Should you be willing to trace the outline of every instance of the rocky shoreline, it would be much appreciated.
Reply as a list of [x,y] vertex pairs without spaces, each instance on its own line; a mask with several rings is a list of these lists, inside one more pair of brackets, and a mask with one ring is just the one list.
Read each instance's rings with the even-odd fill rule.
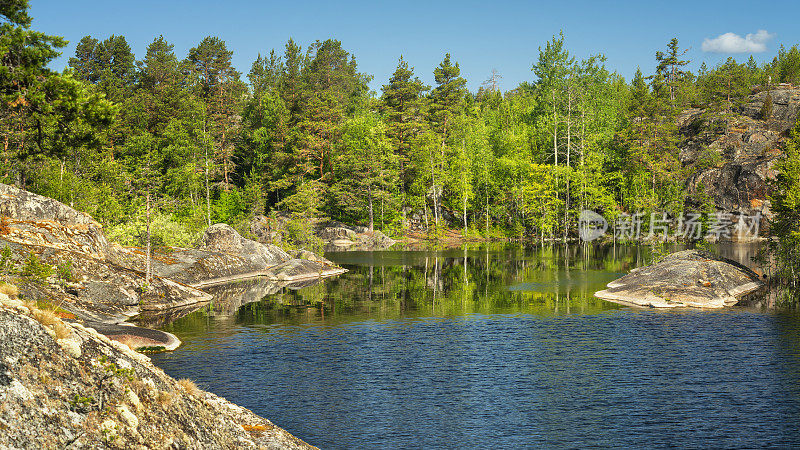
[[148,357],[81,324],[63,321],[47,311],[0,293],[0,404],[0,448],[110,448],[114,449],[177,448],[198,449],[253,448],[310,449],[314,448],[263,418],[222,398],[199,389],[189,380],[175,380],[153,365]]
[[304,250],[292,256],[275,245],[265,244],[246,239],[226,224],[216,224],[208,228],[196,248],[158,248],[153,251],[151,261],[153,275],[149,283],[145,275],[147,259],[144,249],[123,247],[107,241],[101,225],[89,216],[57,201],[0,183],[0,250],[7,248],[9,272],[27,273],[13,280],[26,299],[46,302],[55,306],[69,319],[92,327],[134,347],[173,349],[181,343],[174,335],[156,330],[147,330],[124,323],[130,319],[143,314],[151,318],[163,314],[174,318],[176,310],[185,313],[210,302],[213,297],[200,288],[231,281],[257,277],[279,283],[315,280],[337,275],[346,271],[327,260]]
[[157,248],[151,256],[152,279],[146,280],[146,257],[143,249],[122,247],[107,241],[101,225],[89,216],[48,198],[0,183],[0,275],[17,286],[0,283],[0,419],[0,448],[314,448],[265,419],[199,388],[188,380],[176,381],[154,366],[148,357],[136,351],[171,350],[180,346],[180,339],[169,333],[126,323],[131,318],[146,317],[145,323],[156,324],[184,315],[212,301],[214,296],[200,289],[235,280],[256,279],[264,292],[299,283],[313,283],[346,270],[306,250],[292,256],[278,247],[245,239],[226,224],[211,225],[196,248]]

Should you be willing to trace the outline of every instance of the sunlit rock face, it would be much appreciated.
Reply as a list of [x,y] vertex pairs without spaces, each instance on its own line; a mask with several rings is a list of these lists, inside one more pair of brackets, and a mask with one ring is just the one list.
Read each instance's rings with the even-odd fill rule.
[[[359,250],[367,251],[388,249],[397,242],[376,229],[371,232],[367,227],[348,225],[334,220],[310,218],[309,222],[313,231],[313,235],[323,243],[326,251],[336,251]],[[285,214],[278,214],[274,217],[256,216],[250,221],[249,230],[261,243],[280,243],[291,217]]]
[[608,284],[608,289],[594,293],[599,298],[624,304],[647,307],[666,308],[685,307],[720,308],[737,304],[740,300],[761,290],[765,285],[753,271],[733,261],[713,255],[705,251],[687,250],[669,255],[656,264],[633,270],[628,274]]
[[3,222],[0,234],[4,239],[22,244],[48,246],[64,250],[80,252],[98,258],[105,258],[108,250],[108,241],[103,233],[102,226],[90,216],[52,199],[0,183],[0,216]]
[[[181,283],[195,287],[203,287],[249,277],[261,276],[271,280],[288,281],[331,276],[345,271],[327,260],[307,251],[301,251],[294,257],[275,245],[259,243],[245,238],[227,224],[215,224],[207,229],[200,241],[200,245],[194,249],[172,249],[152,262],[155,273]],[[138,261],[140,267],[144,261]]]
[[3,405],[0,416],[3,431],[0,435],[0,447],[5,448],[217,448],[313,448],[265,419],[210,393],[201,390],[189,382],[175,380],[153,365],[149,358],[103,336],[93,329],[42,316],[40,311],[30,309],[0,293],[0,401]]
[[[684,139],[678,143],[681,164],[694,170],[687,183],[689,206],[699,208],[703,206],[697,199],[703,198],[710,199],[717,210],[725,213],[753,215],[760,213],[764,218],[761,228],[765,230],[772,215],[770,200],[770,181],[777,177],[773,166],[782,155],[789,132],[795,125],[800,107],[800,88],[787,85],[779,85],[768,91],[761,90],[747,97],[745,103],[734,110],[733,118],[717,118],[718,127],[709,126],[709,111],[696,108],[686,110],[677,119]],[[761,110],[767,95],[773,98],[773,115],[767,118],[761,117]],[[735,235],[730,238],[735,241],[751,241],[755,237]]]

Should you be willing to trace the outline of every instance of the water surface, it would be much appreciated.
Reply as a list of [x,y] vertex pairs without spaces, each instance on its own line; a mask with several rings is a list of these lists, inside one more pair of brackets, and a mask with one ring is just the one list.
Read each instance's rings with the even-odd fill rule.
[[[252,280],[217,289],[218,303],[166,326],[185,342],[177,351],[154,356],[154,362],[175,377],[190,377],[203,387],[268,418],[299,437],[322,448],[592,447],[790,447],[800,445],[800,323],[795,314],[737,308],[721,311],[656,311],[627,308],[593,298],[592,293],[633,267],[649,262],[647,247],[528,249],[518,246],[437,251],[340,252],[327,256],[351,270],[338,278],[314,286],[269,289]],[[724,254],[747,263],[753,248],[721,248]]]

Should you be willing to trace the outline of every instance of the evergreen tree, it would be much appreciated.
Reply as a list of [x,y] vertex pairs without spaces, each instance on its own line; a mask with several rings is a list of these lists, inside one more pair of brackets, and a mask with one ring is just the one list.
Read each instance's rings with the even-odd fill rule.
[[29,3],[25,0],[0,3],[0,62],[0,138],[3,142],[3,154],[0,158],[4,161],[0,176],[8,180],[13,179],[21,187],[25,188],[32,157],[50,156],[62,160],[71,153],[75,154],[80,148],[97,147],[101,144],[98,140],[99,130],[108,126],[111,122],[115,113],[113,106],[101,98],[86,91],[80,82],[69,75],[60,75],[47,68],[48,64],[60,54],[58,50],[66,45],[66,41],[59,37],[47,35],[30,29],[31,19],[27,12]]
[[418,175],[409,165],[412,148],[416,143],[425,126],[425,102],[424,93],[431,88],[423,84],[418,77],[413,77],[413,70],[401,56],[395,71],[389,80],[389,84],[382,87],[381,108],[383,119],[387,126],[386,132],[392,147],[398,158],[400,187],[403,213],[408,205],[407,194],[414,177]]
[[777,261],[777,270],[776,277],[785,285],[789,287],[790,301],[796,301],[800,296],[800,121],[791,132],[791,138],[787,141],[785,157],[775,164],[775,169],[779,172],[774,184],[774,192],[772,196],[772,201],[775,218],[771,228],[772,233],[778,237],[778,241],[771,246]]
[[233,183],[232,175],[235,171],[235,162],[233,158],[235,149],[234,138],[237,134],[240,125],[239,106],[245,91],[245,86],[240,80],[240,74],[232,65],[232,51],[228,50],[225,42],[217,37],[205,37],[198,46],[190,49],[185,62],[191,72],[195,93],[205,104],[206,123],[214,142],[215,160],[219,162],[223,190],[228,191]]
[[466,89],[466,80],[460,76],[460,68],[458,63],[452,64],[449,52],[440,64],[434,71],[436,86],[430,94],[430,101],[429,118],[433,129],[438,133],[440,144],[440,151],[438,155],[431,155],[430,164],[431,181],[430,194],[433,201],[433,206],[435,221],[438,227],[441,216],[441,199],[443,192],[445,155],[452,126],[453,118],[462,111]]
[[679,83],[681,83],[688,73],[682,69],[691,62],[690,61],[681,59],[686,53],[688,49],[682,51],[680,50],[677,38],[672,38],[668,44],[666,53],[659,51],[656,52],[657,67],[655,80],[660,80],[665,83],[669,94],[670,104],[676,107],[676,95]]

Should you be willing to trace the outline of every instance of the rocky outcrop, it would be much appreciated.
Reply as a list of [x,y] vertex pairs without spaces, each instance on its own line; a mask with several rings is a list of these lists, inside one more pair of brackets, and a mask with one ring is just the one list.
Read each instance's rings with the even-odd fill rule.
[[188,380],[177,381],[152,364],[149,358],[82,325],[66,323],[41,310],[33,309],[0,293],[0,404],[0,448],[185,448],[189,449],[240,448],[274,448],[297,449],[314,448],[265,419],[220,397],[201,390]]
[[266,265],[272,265],[289,260],[291,256],[280,248],[274,245],[267,244],[263,244],[250,240],[244,238],[230,226],[226,224],[216,224],[209,227],[205,232],[198,248],[202,250],[222,252],[232,254],[248,254],[260,259]]
[[666,256],[662,261],[649,266],[632,270],[629,274],[609,283],[607,289],[594,293],[599,298],[623,304],[646,307],[665,308],[685,307],[718,308],[735,305],[744,298],[758,293],[764,286],[756,273],[736,262],[716,256],[704,251],[686,250]]
[[[378,230],[371,231],[366,227],[348,225],[337,221],[324,219],[308,219],[314,237],[322,241],[326,251],[363,250],[367,251],[374,250],[384,250],[394,245],[397,242]],[[280,243],[287,228],[287,224],[292,218],[287,214],[279,213],[272,217],[256,216],[251,220],[249,230],[261,243]]]
[[[757,92],[750,96],[733,117],[727,121],[720,119],[713,130],[708,118],[715,116],[707,111],[699,109],[686,110],[677,120],[685,139],[679,143],[681,163],[694,171],[688,180],[689,206],[700,209],[702,205],[699,199],[709,199],[718,211],[736,216],[742,214],[750,216],[761,214],[765,219],[761,226],[763,230],[772,216],[770,200],[770,182],[776,175],[773,166],[781,155],[790,129],[795,125],[800,107],[800,88],[787,85],[780,85],[769,92],[773,99],[774,114],[766,119],[761,117],[761,111],[767,91]],[[733,236],[742,240],[744,236]]]
[[370,231],[367,227],[353,226],[334,221],[326,221],[318,223],[315,229],[315,235],[325,242],[327,251],[358,250],[382,250],[387,249],[394,245],[396,241],[377,230]]
[[165,332],[156,340],[150,331],[124,325],[123,329],[112,327],[140,314],[152,316],[209,302],[213,298],[198,288],[242,278],[260,276],[281,282],[332,276],[345,271],[321,257],[311,260],[294,258],[276,246],[252,241],[242,237],[228,225],[220,224],[210,226],[196,249],[170,248],[154,249],[151,258],[153,276],[148,283],[145,278],[146,252],[140,248],[125,248],[108,242],[100,225],[90,217],[54,200],[0,183],[0,249],[7,247],[11,250],[11,264],[18,272],[26,271],[30,265],[39,272],[19,279],[17,284],[26,298],[47,300],[72,314],[76,320],[92,324],[118,338],[137,347],[172,347],[177,339]]
[[[192,287],[199,288],[245,278],[262,277],[269,280],[288,281],[310,278],[322,278],[340,274],[346,271],[326,259],[317,256],[310,252],[301,252],[297,257],[293,257],[275,245],[259,243],[242,237],[239,233],[227,224],[215,224],[207,229],[198,248],[194,249],[173,248],[151,261],[155,273],[161,277],[170,279]],[[143,269],[144,260],[139,259],[136,263]]]

